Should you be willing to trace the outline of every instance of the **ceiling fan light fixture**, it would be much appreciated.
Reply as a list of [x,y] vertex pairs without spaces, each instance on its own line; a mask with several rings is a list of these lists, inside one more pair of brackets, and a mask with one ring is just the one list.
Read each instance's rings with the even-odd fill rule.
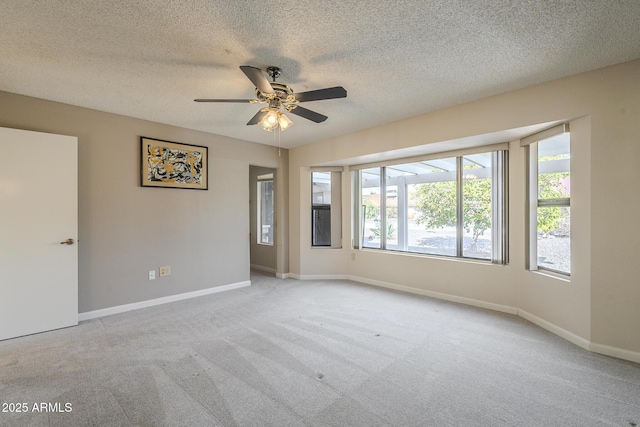
[[266,131],[271,132],[273,131],[274,127],[269,127],[266,125],[265,125],[262,121],[258,123],[258,124],[260,128]]
[[267,112],[258,124],[263,130],[271,132],[279,127],[282,132],[294,124],[287,116],[280,112],[277,108],[272,108],[270,107],[266,109]]
[[293,122],[284,114],[279,112],[278,123],[281,130],[282,131],[283,131],[289,128],[289,127],[293,125]]
[[278,125],[278,117],[279,111],[276,109],[268,108],[266,113],[259,123],[260,127],[264,130],[269,131],[269,132],[275,129]]

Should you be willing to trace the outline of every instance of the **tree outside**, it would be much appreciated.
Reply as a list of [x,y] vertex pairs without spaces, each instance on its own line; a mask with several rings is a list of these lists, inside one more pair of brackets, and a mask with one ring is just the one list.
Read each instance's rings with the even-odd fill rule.
[[[567,197],[567,183],[569,176],[569,172],[556,172],[541,174],[538,177],[538,199],[554,199]],[[559,229],[565,219],[566,213],[566,209],[556,206],[548,206],[543,209],[537,209],[537,231],[546,237],[552,231]]]
[[[447,227],[455,227],[457,223],[456,200],[456,181],[442,181],[415,185],[415,197],[417,213],[415,223],[424,225],[426,229],[437,229]],[[472,173],[466,174],[463,183],[463,227],[466,233],[471,234],[472,244],[472,251],[477,247],[478,240],[491,226],[492,213],[491,206],[491,180],[487,178],[475,178],[472,174],[475,165],[465,165],[465,170]],[[566,197],[569,172],[554,172],[540,175],[538,182],[540,199],[548,199]],[[547,207],[538,211],[538,232],[545,235],[551,231],[561,228],[567,212],[560,207]],[[560,156],[549,156],[549,160],[554,160]]]
[[[442,181],[416,185],[416,208],[418,212],[416,219],[416,223],[425,225],[425,229],[434,229],[446,227],[453,227],[457,226],[456,197],[456,181]],[[477,178],[470,174],[464,177],[463,186],[463,227],[466,232],[471,234],[472,244],[471,250],[476,250],[478,240],[491,225],[491,180],[487,178]],[[473,169],[475,165],[467,165],[464,170]]]

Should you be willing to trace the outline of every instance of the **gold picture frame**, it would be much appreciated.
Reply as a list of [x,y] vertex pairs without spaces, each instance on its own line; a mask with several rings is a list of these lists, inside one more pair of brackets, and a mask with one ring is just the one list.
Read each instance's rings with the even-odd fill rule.
[[159,187],[189,189],[208,190],[208,148],[203,146],[191,145],[145,137],[141,137],[141,186],[146,187]]

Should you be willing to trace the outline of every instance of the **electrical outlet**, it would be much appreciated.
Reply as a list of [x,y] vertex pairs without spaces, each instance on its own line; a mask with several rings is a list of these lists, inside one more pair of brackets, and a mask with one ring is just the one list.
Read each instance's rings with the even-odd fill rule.
[[171,275],[171,267],[169,266],[161,266],[159,269],[159,273],[160,277],[167,276]]
[[156,278],[156,271],[154,270],[150,270],[149,273],[149,280],[155,280]]

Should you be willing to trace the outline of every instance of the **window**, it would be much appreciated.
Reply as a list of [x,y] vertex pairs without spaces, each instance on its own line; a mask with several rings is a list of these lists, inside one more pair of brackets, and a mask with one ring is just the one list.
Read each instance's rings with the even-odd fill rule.
[[312,246],[317,247],[341,247],[341,172],[338,170],[329,169],[327,170],[315,170],[311,173],[312,189],[312,215],[311,219],[312,239]]
[[391,163],[376,167],[354,167],[355,202],[354,229],[354,243],[357,248],[370,248],[488,260],[498,263],[506,263],[506,150],[473,153],[451,157],[431,156],[405,163]]
[[274,241],[274,200],[273,173],[260,175],[258,176],[257,189],[257,216],[258,244],[273,245]]
[[528,202],[529,208],[529,240],[528,245],[530,270],[546,270],[570,276],[571,268],[570,162],[570,133],[568,124],[564,124],[523,139],[521,144],[528,147],[529,182]]

